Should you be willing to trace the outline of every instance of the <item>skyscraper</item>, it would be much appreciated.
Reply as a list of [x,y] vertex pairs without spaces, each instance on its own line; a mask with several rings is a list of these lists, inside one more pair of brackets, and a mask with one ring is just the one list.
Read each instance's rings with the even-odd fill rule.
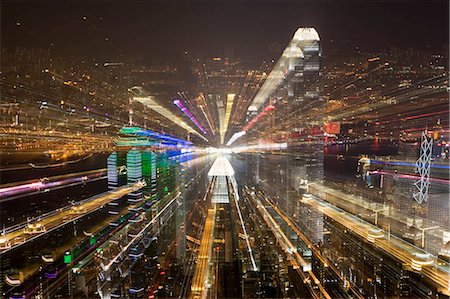
[[149,197],[153,200],[156,200],[156,155],[151,151],[147,149],[147,150],[142,151],[141,155],[142,159],[142,177],[146,183],[146,185],[143,189],[143,193],[145,197]]
[[[127,183],[130,184],[136,183],[142,179],[142,162],[141,153],[137,150],[133,148],[128,152],[127,157]],[[136,191],[129,194],[128,197],[128,201],[132,203],[142,200],[142,189]]]
[[311,101],[319,100],[321,97],[321,90],[320,79],[322,75],[321,72],[321,55],[320,38],[318,32],[313,28],[307,27],[305,28],[299,28],[296,32],[290,44],[291,60],[289,66],[290,70],[292,71],[291,90],[295,102],[302,102],[306,100]]
[[108,156],[107,163],[107,168],[108,186],[109,190],[111,190],[117,188],[119,184],[119,179],[118,174],[117,163],[118,157],[117,152],[113,152]]

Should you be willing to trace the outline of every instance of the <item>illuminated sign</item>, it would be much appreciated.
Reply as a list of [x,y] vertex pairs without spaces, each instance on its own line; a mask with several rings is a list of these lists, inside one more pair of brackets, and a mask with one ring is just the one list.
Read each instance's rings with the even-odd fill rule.
[[330,134],[340,134],[340,123],[338,122],[332,122],[325,124],[324,129],[325,133]]

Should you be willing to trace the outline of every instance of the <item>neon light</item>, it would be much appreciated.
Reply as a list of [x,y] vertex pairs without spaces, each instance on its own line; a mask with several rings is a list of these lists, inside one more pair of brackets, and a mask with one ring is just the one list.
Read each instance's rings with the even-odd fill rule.
[[[370,163],[372,164],[389,165],[406,166],[415,167],[416,165],[416,163],[407,162],[395,161],[386,161],[372,160],[371,158]],[[437,164],[433,164],[432,163],[431,168],[446,169],[450,169],[450,166],[448,165]]]
[[238,139],[244,135],[262,118],[270,112],[274,110],[276,106],[270,105],[268,106],[267,106],[243,128],[243,130],[239,132],[234,134],[227,143],[227,147],[233,143]]
[[186,130],[187,132],[195,134],[201,138],[206,141],[208,141],[208,139],[187,124],[177,116],[167,109],[162,106],[158,103],[157,103],[153,97],[149,96],[147,97],[133,97],[134,100],[139,102],[160,114],[161,115]]
[[450,112],[450,110],[444,110],[446,111],[441,111],[430,113],[423,114],[411,116],[406,117],[402,119],[403,121],[408,120],[420,118],[436,115],[445,114],[449,112]]
[[155,132],[150,130],[142,130],[138,132],[137,131],[136,135],[141,136],[154,137],[152,138],[160,139],[174,143],[178,143],[192,145],[192,142],[176,138],[169,135],[164,134]]
[[187,116],[188,116],[191,121],[200,129],[202,133],[206,135],[207,133],[205,130],[183,104],[180,100],[176,99],[173,103]]
[[[192,142],[181,139],[176,138],[172,136],[166,134],[160,133],[150,130],[144,130],[138,127],[122,127],[119,132],[120,134],[129,135],[141,136],[146,137],[150,137],[157,140],[161,142],[166,142],[170,144],[192,145]],[[126,139],[122,139],[118,140],[126,143],[142,143],[143,146],[148,145],[157,145],[145,140],[136,140],[134,139],[130,141]]]
[[55,273],[45,273],[45,277],[49,279],[56,279],[57,277],[57,272],[53,272]]
[[72,262],[72,254],[71,256],[70,252],[66,252],[64,256],[64,260],[63,258],[65,264],[68,264]]
[[[421,177],[416,175],[412,175],[406,174],[397,173],[386,171],[370,171],[369,173],[370,175],[377,174],[381,174],[395,176],[404,179],[416,180]],[[445,179],[435,178],[429,178],[430,181],[443,184],[450,185],[450,181]]]
[[251,127],[252,127],[263,117],[268,113],[276,108],[272,105],[270,105],[266,107],[254,118],[244,127],[243,131],[249,131]]

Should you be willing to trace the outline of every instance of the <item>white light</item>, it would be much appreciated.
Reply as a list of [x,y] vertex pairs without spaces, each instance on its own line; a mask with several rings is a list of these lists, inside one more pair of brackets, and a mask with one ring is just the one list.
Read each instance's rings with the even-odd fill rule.
[[217,157],[211,168],[208,173],[208,177],[215,176],[234,176],[234,170],[230,163],[226,157],[222,155],[218,156],[220,157]]
[[294,35],[294,36],[293,40],[298,41],[306,41],[304,40],[311,41],[320,41],[320,38],[318,33],[314,28],[308,27],[310,28],[299,28]]
[[227,94],[227,99],[225,112],[225,116],[223,128],[221,132],[220,131],[221,137],[222,141],[228,128],[229,121],[234,101],[235,95],[236,94]]
[[239,132],[233,134],[233,135],[227,143],[226,145],[229,146],[232,144],[238,139],[246,134],[246,132],[245,131],[241,131]]
[[299,60],[304,58],[304,52],[310,50],[319,50],[319,44],[320,38],[317,31],[314,28],[309,27],[305,28],[299,28],[294,35],[289,45],[285,49],[270,73],[259,90],[246,112],[250,113],[259,110],[264,104],[273,94],[282,83],[286,76],[288,76],[290,72],[295,70],[295,66],[298,65]]

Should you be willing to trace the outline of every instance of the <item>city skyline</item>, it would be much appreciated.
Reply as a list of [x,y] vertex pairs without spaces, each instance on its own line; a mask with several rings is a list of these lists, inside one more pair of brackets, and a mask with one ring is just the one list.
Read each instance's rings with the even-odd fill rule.
[[201,299],[224,298],[450,298],[450,137],[448,25],[449,2],[443,1],[281,1],[154,1],[71,1],[63,5],[52,0],[39,2],[1,2],[0,164],[0,299],[78,298],[188,298]]

